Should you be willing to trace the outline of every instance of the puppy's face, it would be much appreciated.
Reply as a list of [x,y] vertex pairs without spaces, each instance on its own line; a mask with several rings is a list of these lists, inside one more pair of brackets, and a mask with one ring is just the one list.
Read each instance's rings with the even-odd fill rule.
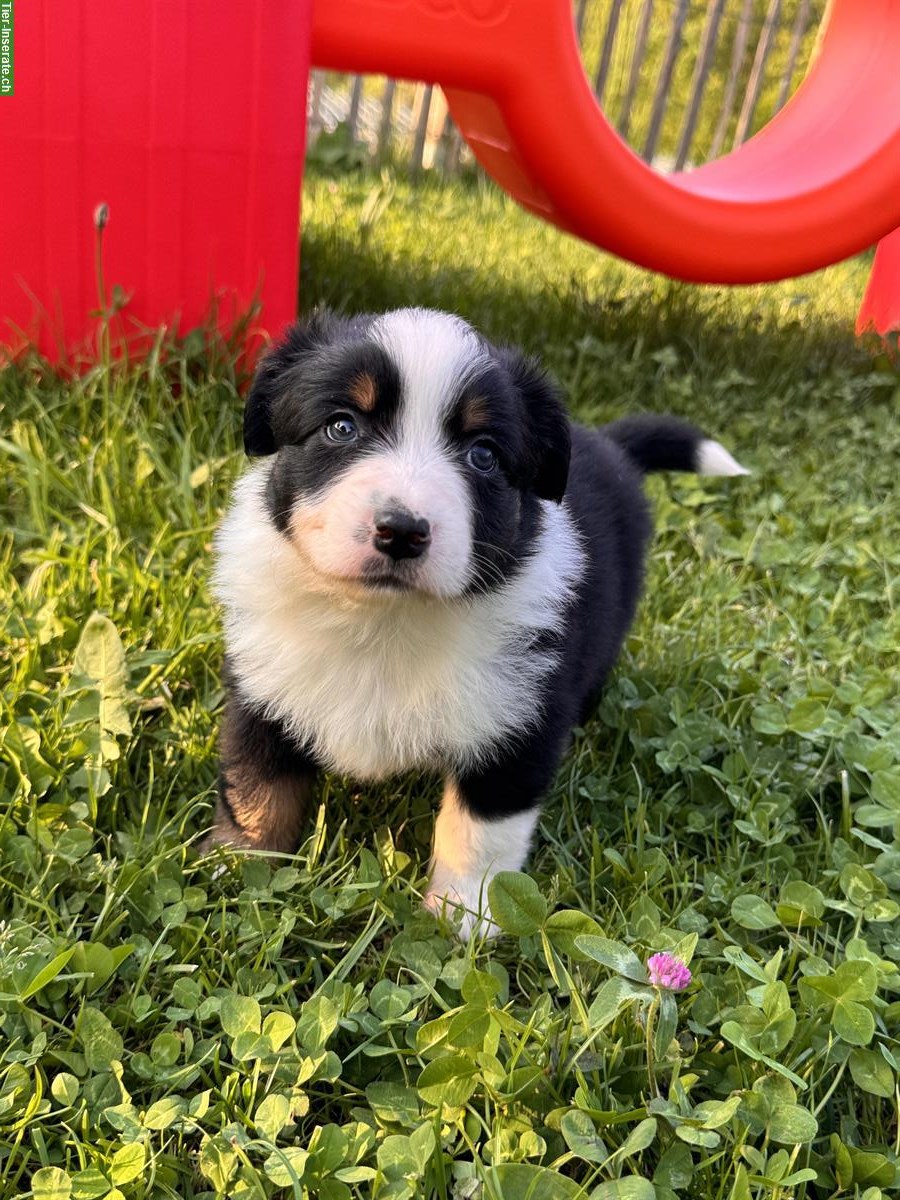
[[539,369],[516,352],[491,346],[458,318],[425,310],[412,309],[344,321],[326,314],[292,330],[261,364],[244,412],[245,447],[251,455],[275,455],[269,482],[268,502],[271,518],[324,586],[349,595],[417,592],[447,599],[497,587],[514,574],[538,528],[540,499],[560,501],[566,485],[569,451],[568,427],[559,399]]

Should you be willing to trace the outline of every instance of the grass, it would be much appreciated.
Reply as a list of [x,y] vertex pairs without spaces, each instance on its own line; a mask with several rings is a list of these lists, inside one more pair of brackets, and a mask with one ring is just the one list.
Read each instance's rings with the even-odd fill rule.
[[[30,359],[0,373],[4,528],[0,566],[5,615],[0,810],[0,1197],[71,1200],[216,1197],[673,1200],[893,1195],[897,1188],[900,1001],[900,708],[896,667],[900,551],[898,373],[850,332],[867,265],[857,260],[794,283],[731,292],[680,287],[605,258],[542,227],[488,190],[412,190],[387,178],[309,182],[305,203],[302,298],[355,310],[413,302],[443,306],[543,355],[587,422],[635,410],[675,411],[714,432],[755,472],[748,480],[652,479],[657,528],[645,598],[626,651],[594,718],[578,733],[546,808],[529,875],[503,878],[492,897],[507,938],[464,948],[419,908],[439,783],[417,777],[362,791],[347,779],[327,779],[303,849],[292,861],[222,855],[219,874],[190,850],[210,819],[215,784],[222,642],[208,584],[210,539],[241,463],[239,377],[232,354],[197,334],[125,370],[104,363],[68,381]],[[644,961],[662,949],[689,959],[694,982],[678,996],[647,986]]]

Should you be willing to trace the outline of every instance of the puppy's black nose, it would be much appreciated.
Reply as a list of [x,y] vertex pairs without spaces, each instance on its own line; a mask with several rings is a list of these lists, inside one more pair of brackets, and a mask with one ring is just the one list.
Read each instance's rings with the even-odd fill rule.
[[375,514],[375,534],[373,541],[375,548],[395,561],[410,558],[418,558],[426,552],[431,540],[429,522],[422,518],[416,518],[409,511],[399,509],[379,512]]

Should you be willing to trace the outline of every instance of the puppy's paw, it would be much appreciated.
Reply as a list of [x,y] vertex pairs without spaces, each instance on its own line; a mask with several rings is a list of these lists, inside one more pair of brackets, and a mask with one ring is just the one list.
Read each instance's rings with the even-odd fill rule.
[[473,937],[493,939],[501,932],[492,919],[487,898],[487,880],[460,877],[450,878],[438,878],[437,872],[432,879],[424,899],[424,906],[438,917],[444,916],[450,921],[461,941],[468,943]]
[[207,833],[196,845],[197,853],[202,856],[210,854],[218,847],[239,851],[252,849],[256,848],[252,840],[230,820],[217,818],[212,827]]

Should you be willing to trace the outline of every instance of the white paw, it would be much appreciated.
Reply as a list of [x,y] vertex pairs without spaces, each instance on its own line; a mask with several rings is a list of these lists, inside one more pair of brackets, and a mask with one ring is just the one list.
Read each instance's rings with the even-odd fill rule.
[[492,920],[487,897],[487,880],[477,880],[458,877],[452,880],[440,879],[436,875],[432,880],[424,900],[425,907],[439,917],[444,916],[452,923],[461,941],[468,942],[475,936],[491,939],[500,934],[500,929]]
[[473,936],[495,938],[501,930],[492,920],[488,899],[488,885],[499,872],[519,870],[524,862],[539,813],[538,807],[491,820],[480,817],[461,802],[454,781],[448,779],[436,824],[432,873],[424,903],[433,913],[446,915],[458,928],[459,937],[467,943]]

